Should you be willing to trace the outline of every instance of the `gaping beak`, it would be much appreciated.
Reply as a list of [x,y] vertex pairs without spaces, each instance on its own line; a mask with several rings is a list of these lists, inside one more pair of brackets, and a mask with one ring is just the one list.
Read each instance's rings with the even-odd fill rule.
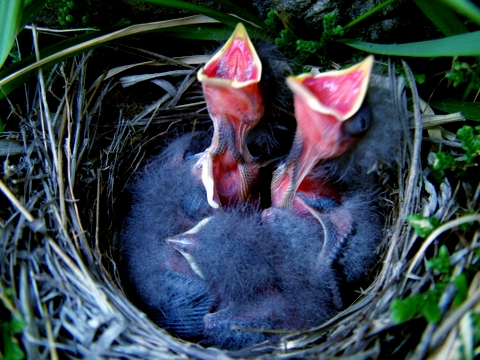
[[181,234],[170,237],[165,240],[166,242],[181,254],[182,254],[189,264],[191,268],[200,278],[204,279],[204,276],[194,257],[195,251],[199,246],[198,241],[195,235],[213,218],[209,217],[199,222],[196,226],[189,230]]
[[[356,115],[362,112],[361,108],[365,98],[373,64],[373,56],[369,56],[362,62],[347,69],[322,73],[316,76],[309,74],[303,74],[296,77],[287,77],[287,84],[294,94],[295,115],[297,122],[297,128],[293,145],[286,163],[275,172],[272,182],[272,205],[288,208],[292,207],[295,194],[304,179],[319,161],[339,156],[354,146],[369,124],[369,118]],[[356,124],[351,123],[352,118]]]
[[197,163],[197,167],[202,167],[202,182],[206,189],[208,201],[212,207],[217,208],[222,204],[226,204],[240,200],[246,200],[249,195],[249,191],[257,179],[259,168],[253,161],[245,143],[248,132],[258,123],[264,112],[263,100],[260,88],[262,65],[243,24],[239,23],[231,37],[226,43],[198,73],[198,79],[202,84],[204,95],[209,113],[213,121],[214,133],[211,145]]

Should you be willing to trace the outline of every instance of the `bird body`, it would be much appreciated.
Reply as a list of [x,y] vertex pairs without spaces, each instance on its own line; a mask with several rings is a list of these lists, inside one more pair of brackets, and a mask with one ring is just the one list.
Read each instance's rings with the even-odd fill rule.
[[203,317],[212,305],[207,287],[203,281],[191,268],[188,262],[180,253],[169,246],[164,241],[167,237],[187,231],[203,218],[211,214],[211,208],[208,204],[203,186],[192,174],[192,166],[196,161],[196,155],[184,159],[189,153],[189,149],[198,147],[197,142],[203,143],[200,135],[192,137],[187,135],[172,142],[165,150],[146,166],[131,187],[133,205],[125,221],[121,235],[122,270],[125,288],[132,299],[139,306],[161,326],[186,338],[195,338],[202,335]]
[[253,208],[246,207],[232,209],[215,214],[194,231],[190,231],[167,239],[168,243],[189,259],[191,267],[197,269],[209,287],[210,293],[215,299],[213,309],[204,316],[204,330],[205,342],[220,347],[234,349],[253,345],[260,341],[278,338],[278,333],[306,329],[325,320],[334,313],[333,299],[325,280],[331,276],[325,273],[331,270],[317,265],[318,255],[322,248],[321,226],[317,222],[302,218],[283,209],[273,209],[267,222],[263,213]]

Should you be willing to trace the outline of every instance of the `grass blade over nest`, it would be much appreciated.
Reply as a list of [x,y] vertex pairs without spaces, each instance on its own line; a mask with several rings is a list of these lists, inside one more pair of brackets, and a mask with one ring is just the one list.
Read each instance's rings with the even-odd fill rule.
[[457,17],[453,11],[447,6],[439,2],[432,2],[428,0],[414,0],[415,3],[445,36],[450,36],[469,32],[468,30],[464,25]]
[[261,27],[264,25],[263,21],[257,17],[251,14],[243,8],[236,5],[230,1],[228,0],[214,0],[216,3],[235,14],[248,21]]
[[[189,25],[194,25],[218,23],[218,21],[203,15],[196,15],[196,16],[129,26],[129,27],[102,35],[94,34],[88,34],[74,38],[53,46],[41,52],[41,60],[35,61],[34,55],[1,72],[0,73],[0,99],[4,98],[9,93],[28,79],[32,71],[42,67],[50,66],[62,60],[118,39],[128,36],[153,31],[160,31],[168,29],[169,36],[173,36],[175,29],[180,29],[184,26]],[[213,36],[212,30],[209,35]],[[206,32],[201,34],[205,36]]]
[[469,0],[440,0],[444,3],[468,18],[480,26],[480,8]]
[[0,68],[7,58],[15,38],[17,34],[20,27],[21,14],[23,9],[23,1],[17,0],[2,0],[0,3],[0,39],[2,39],[0,45]]
[[376,6],[375,7],[359,16],[346,25],[345,24],[344,29],[350,28],[351,27],[358,23],[377,12],[394,2],[396,0],[385,0],[385,1]]
[[138,1],[152,3],[159,5],[181,9],[189,10],[198,13],[211,17],[233,28],[239,21],[237,18],[232,16],[213,9],[208,8],[203,6],[179,0],[140,0]]
[[473,45],[480,43],[480,31],[452,36],[440,39],[425,41],[403,44],[387,45],[364,42],[353,39],[339,39],[338,41],[354,48],[376,54],[396,56],[423,57],[440,57],[463,56],[480,56],[480,47]]
[[445,100],[431,102],[431,106],[439,109],[448,113],[457,112],[461,112],[464,117],[470,120],[480,121],[480,103],[476,102],[464,102],[453,99],[443,99]]

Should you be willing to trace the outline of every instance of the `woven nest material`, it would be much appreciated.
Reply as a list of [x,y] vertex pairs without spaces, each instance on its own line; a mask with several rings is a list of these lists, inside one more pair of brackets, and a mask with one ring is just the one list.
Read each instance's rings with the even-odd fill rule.
[[[74,58],[56,66],[47,78],[40,72],[36,91],[28,96],[26,109],[18,110],[12,103],[12,109],[20,120],[20,131],[1,134],[9,150],[2,155],[4,167],[2,190],[4,197],[1,211],[1,290],[12,288],[13,307],[22,313],[25,321],[22,341],[28,357],[37,359],[69,357],[80,358],[183,358],[224,359],[241,357],[278,358],[381,358],[393,355],[421,358],[434,351],[448,353],[453,349],[461,318],[480,300],[479,275],[472,280],[464,306],[448,311],[455,290],[446,291],[441,301],[441,310],[446,313],[440,323],[429,325],[420,319],[397,326],[391,319],[390,303],[395,299],[414,293],[433,280],[433,275],[422,262],[429,244],[436,246],[442,233],[464,222],[478,220],[475,215],[457,220],[456,192],[446,181],[438,190],[422,177],[421,160],[422,127],[427,118],[422,118],[419,100],[415,88],[405,88],[403,81],[391,77],[390,82],[401,116],[406,116],[406,96],[413,98],[414,112],[410,113],[412,140],[405,143],[403,161],[386,184],[384,238],[378,250],[381,261],[373,271],[371,285],[362,291],[357,301],[321,326],[304,332],[288,334],[276,345],[260,345],[237,352],[207,348],[176,338],[157,326],[131,303],[123,293],[116,266],[118,220],[121,216],[121,197],[125,184],[151,152],[158,152],[164,140],[198,127],[210,126],[195,70],[189,65],[177,66],[170,76],[179,85],[157,101],[144,107],[124,99],[119,100],[128,105],[112,106],[123,91],[116,76],[89,73],[92,53]],[[418,238],[407,223],[407,216],[414,213],[437,214],[446,224],[425,240]],[[462,239],[452,257],[458,273],[472,261],[471,251],[477,244],[477,232],[472,239]],[[131,78],[121,78],[124,85]]]

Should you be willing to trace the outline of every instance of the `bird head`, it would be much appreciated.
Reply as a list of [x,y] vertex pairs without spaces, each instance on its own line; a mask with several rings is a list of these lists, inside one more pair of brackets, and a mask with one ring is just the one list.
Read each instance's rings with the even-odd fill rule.
[[293,145],[286,163],[275,174],[272,183],[272,202],[276,205],[291,208],[294,196],[304,180],[311,172],[314,167],[322,160],[338,157],[353,147],[368,129],[371,121],[369,105],[364,105],[364,101],[368,87],[374,56],[370,56],[361,62],[347,69],[331,71],[316,75],[310,74],[305,74],[287,77],[287,84],[294,94],[295,115],[297,123],[297,128]]
[[316,160],[325,159],[339,156],[353,146],[364,131],[368,129],[369,122],[366,108],[361,108],[366,94],[373,62],[373,56],[369,56],[363,61],[349,68],[321,73],[315,76],[311,74],[303,74],[295,77],[291,76],[287,78],[287,84],[294,94],[295,114],[297,122],[297,132],[304,142],[313,145],[315,154],[311,154]]

